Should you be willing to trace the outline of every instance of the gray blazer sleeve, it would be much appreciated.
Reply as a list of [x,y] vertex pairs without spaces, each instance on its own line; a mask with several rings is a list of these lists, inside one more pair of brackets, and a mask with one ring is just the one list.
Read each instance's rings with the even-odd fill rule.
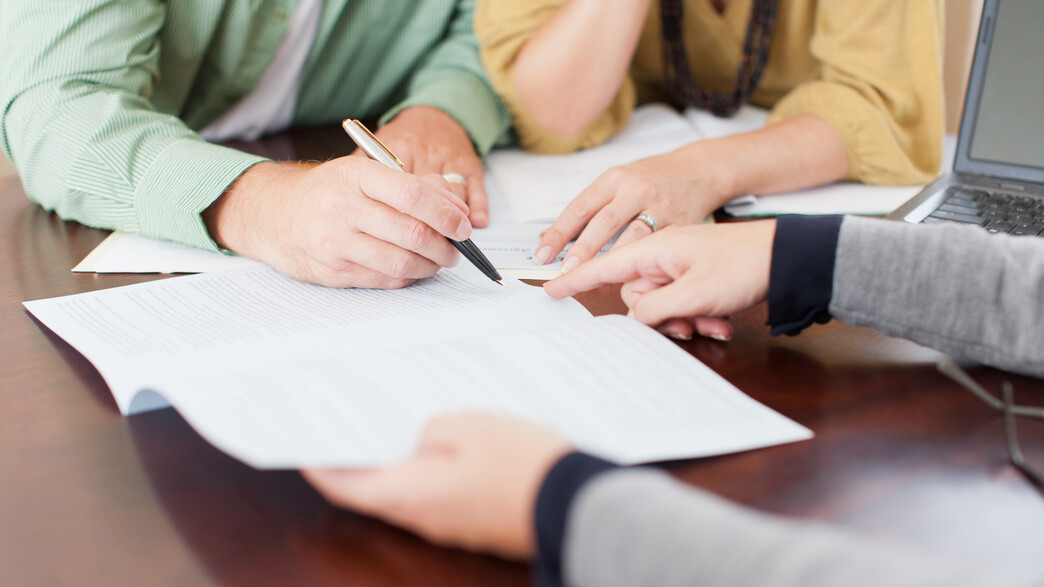
[[996,236],[974,227],[959,225],[917,225],[847,216],[841,226],[837,250],[830,315],[851,324],[871,327],[889,335],[905,338],[941,351],[957,359],[969,360],[1044,378],[1044,238]]
[[649,469],[621,469],[598,476],[584,486],[576,496],[567,521],[563,560],[564,584],[586,586],[743,586],[806,587],[835,586],[983,586],[998,587],[1044,585],[1044,577],[1012,577],[952,560],[934,557],[869,540],[829,527],[758,513],[678,482],[662,472]]

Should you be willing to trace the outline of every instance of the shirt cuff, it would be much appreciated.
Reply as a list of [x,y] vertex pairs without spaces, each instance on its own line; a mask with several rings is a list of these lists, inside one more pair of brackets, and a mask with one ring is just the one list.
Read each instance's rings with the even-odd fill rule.
[[174,141],[158,155],[142,179],[136,193],[136,206],[139,231],[146,236],[178,242],[213,251],[219,250],[206,228],[201,215],[225,190],[249,168],[269,159],[193,138]]
[[511,127],[511,120],[506,108],[490,87],[475,75],[465,71],[445,71],[380,117],[380,125],[384,125],[404,110],[414,106],[430,106],[445,112],[461,125],[470,137],[479,156],[483,157],[496,145],[506,139]]
[[794,335],[814,323],[825,323],[830,320],[829,305],[832,296],[835,261],[842,216],[814,216],[786,215],[778,217],[773,245],[768,295],[768,322],[772,335],[786,334]]
[[578,452],[572,452],[561,458],[551,469],[546,476],[538,494],[535,510],[535,520],[537,543],[537,555],[536,570],[537,584],[549,587],[559,587],[563,585],[562,570],[561,565],[568,512],[575,496],[588,481],[602,473],[620,467],[612,463],[590,455]]

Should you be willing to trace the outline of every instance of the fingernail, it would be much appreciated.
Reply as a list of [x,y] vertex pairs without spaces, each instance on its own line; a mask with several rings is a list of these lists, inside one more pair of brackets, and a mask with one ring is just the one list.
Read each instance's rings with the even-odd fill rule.
[[731,340],[731,336],[724,335],[719,333],[715,333],[710,335],[710,339],[711,338],[718,341],[725,342]]
[[548,244],[538,249],[534,257],[537,264],[543,265],[547,264],[550,260],[551,256],[551,248]]
[[680,332],[668,331],[665,333],[670,337],[676,340],[683,341],[691,341],[693,337],[689,334],[685,334]]
[[471,225],[469,221],[465,218],[458,226],[455,232],[455,240],[461,241],[465,240],[469,238],[471,233]]
[[560,269],[561,273],[566,273],[577,267],[580,263],[580,259],[574,256],[568,256],[563,262]]

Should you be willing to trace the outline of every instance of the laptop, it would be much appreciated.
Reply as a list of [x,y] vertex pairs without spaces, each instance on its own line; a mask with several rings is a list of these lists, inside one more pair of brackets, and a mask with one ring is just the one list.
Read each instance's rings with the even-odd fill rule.
[[1044,236],[1044,31],[1044,0],[985,0],[965,100],[953,169],[890,214],[887,218],[913,223],[959,222],[978,225],[993,233]]

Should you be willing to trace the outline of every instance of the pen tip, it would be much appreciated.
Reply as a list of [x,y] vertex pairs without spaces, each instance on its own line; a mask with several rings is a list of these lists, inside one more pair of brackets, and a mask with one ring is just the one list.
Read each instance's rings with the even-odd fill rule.
[[496,282],[502,286],[506,286],[505,285],[503,281],[504,280],[496,280]]

